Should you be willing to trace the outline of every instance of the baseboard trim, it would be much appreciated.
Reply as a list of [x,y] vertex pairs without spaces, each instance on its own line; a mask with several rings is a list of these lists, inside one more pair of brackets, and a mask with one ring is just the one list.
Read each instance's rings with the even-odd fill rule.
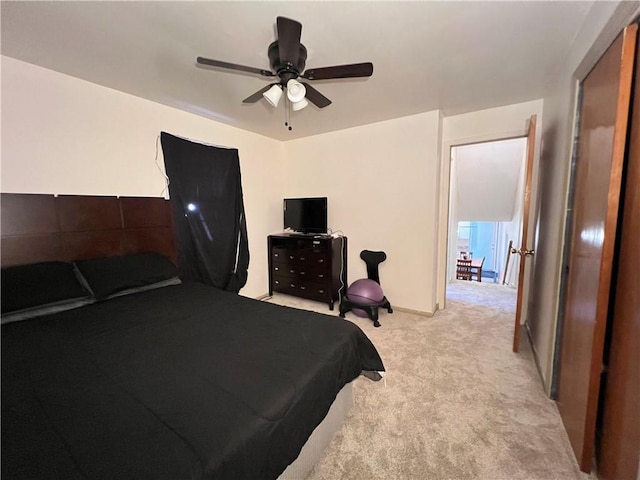
[[[432,312],[423,311],[392,305],[393,309],[400,312],[407,313],[430,318],[434,316],[434,315],[439,309],[437,304],[435,310],[436,311]],[[263,294],[253,298],[260,301],[267,300],[273,297],[267,293]],[[339,310],[339,302],[337,302],[336,306]]]
[[[435,312],[429,312],[412,309],[407,308],[403,307],[400,307],[393,305],[393,309],[404,313],[408,313],[426,317],[430,317],[429,318],[434,316]],[[437,312],[437,307],[436,310]]]
[[529,326],[528,322],[525,321],[524,326],[527,333],[527,337],[530,345],[537,371],[539,375],[540,380],[546,395],[550,397],[550,393],[545,382],[544,376],[543,376],[539,361],[538,354],[535,347],[532,336]]

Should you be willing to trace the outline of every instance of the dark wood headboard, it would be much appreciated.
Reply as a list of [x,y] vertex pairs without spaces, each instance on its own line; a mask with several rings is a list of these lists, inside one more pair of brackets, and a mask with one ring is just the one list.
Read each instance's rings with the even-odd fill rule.
[[160,198],[91,196],[27,194],[2,193],[0,198],[1,206],[1,240],[0,263],[2,267],[57,260],[69,261],[146,252],[157,252],[165,255],[177,264],[177,253],[170,201]]

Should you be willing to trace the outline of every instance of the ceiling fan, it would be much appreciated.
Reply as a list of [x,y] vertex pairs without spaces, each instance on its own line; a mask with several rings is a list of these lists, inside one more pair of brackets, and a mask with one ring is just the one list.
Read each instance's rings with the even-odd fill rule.
[[244,99],[242,103],[254,103],[264,97],[272,106],[276,107],[285,89],[293,110],[300,110],[308,105],[307,100],[320,108],[326,107],[332,103],[328,98],[306,82],[297,80],[301,78],[307,80],[320,80],[363,77],[370,77],[373,72],[373,65],[369,62],[326,67],[309,69],[305,70],[305,64],[307,57],[307,51],[304,45],[300,43],[302,25],[297,21],[283,17],[277,17],[276,21],[277,33],[277,40],[271,43],[268,48],[268,56],[272,71],[200,57],[196,58],[198,64],[255,74],[267,77],[278,77],[278,80],[270,84]]

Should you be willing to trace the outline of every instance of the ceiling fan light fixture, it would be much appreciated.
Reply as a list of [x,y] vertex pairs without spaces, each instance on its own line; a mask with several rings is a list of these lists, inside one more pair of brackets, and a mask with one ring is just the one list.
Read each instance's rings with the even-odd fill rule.
[[274,108],[277,107],[281,97],[282,97],[283,92],[282,88],[278,85],[273,85],[270,89],[263,93],[264,98],[271,104]]
[[297,111],[301,110],[307,106],[308,106],[308,102],[305,97],[303,99],[297,102],[292,102],[292,109],[293,111]]
[[[287,83],[287,96],[290,101],[294,104],[303,100],[304,100],[306,94],[306,90],[304,86],[299,82],[291,78]],[[299,108],[304,108],[303,106]]]

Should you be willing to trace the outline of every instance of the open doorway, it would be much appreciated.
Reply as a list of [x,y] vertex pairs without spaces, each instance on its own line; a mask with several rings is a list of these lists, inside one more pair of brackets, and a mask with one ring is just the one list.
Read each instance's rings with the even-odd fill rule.
[[[457,278],[458,259],[471,258],[475,266],[481,265],[479,272],[476,267],[472,279],[484,284],[505,285],[516,287],[518,283],[519,257],[509,255],[509,244],[519,245],[523,218],[523,198],[526,171],[527,139],[522,137],[456,146],[451,147],[451,155],[447,279],[450,287],[453,282],[461,282]],[[466,290],[477,282],[470,282]]]

